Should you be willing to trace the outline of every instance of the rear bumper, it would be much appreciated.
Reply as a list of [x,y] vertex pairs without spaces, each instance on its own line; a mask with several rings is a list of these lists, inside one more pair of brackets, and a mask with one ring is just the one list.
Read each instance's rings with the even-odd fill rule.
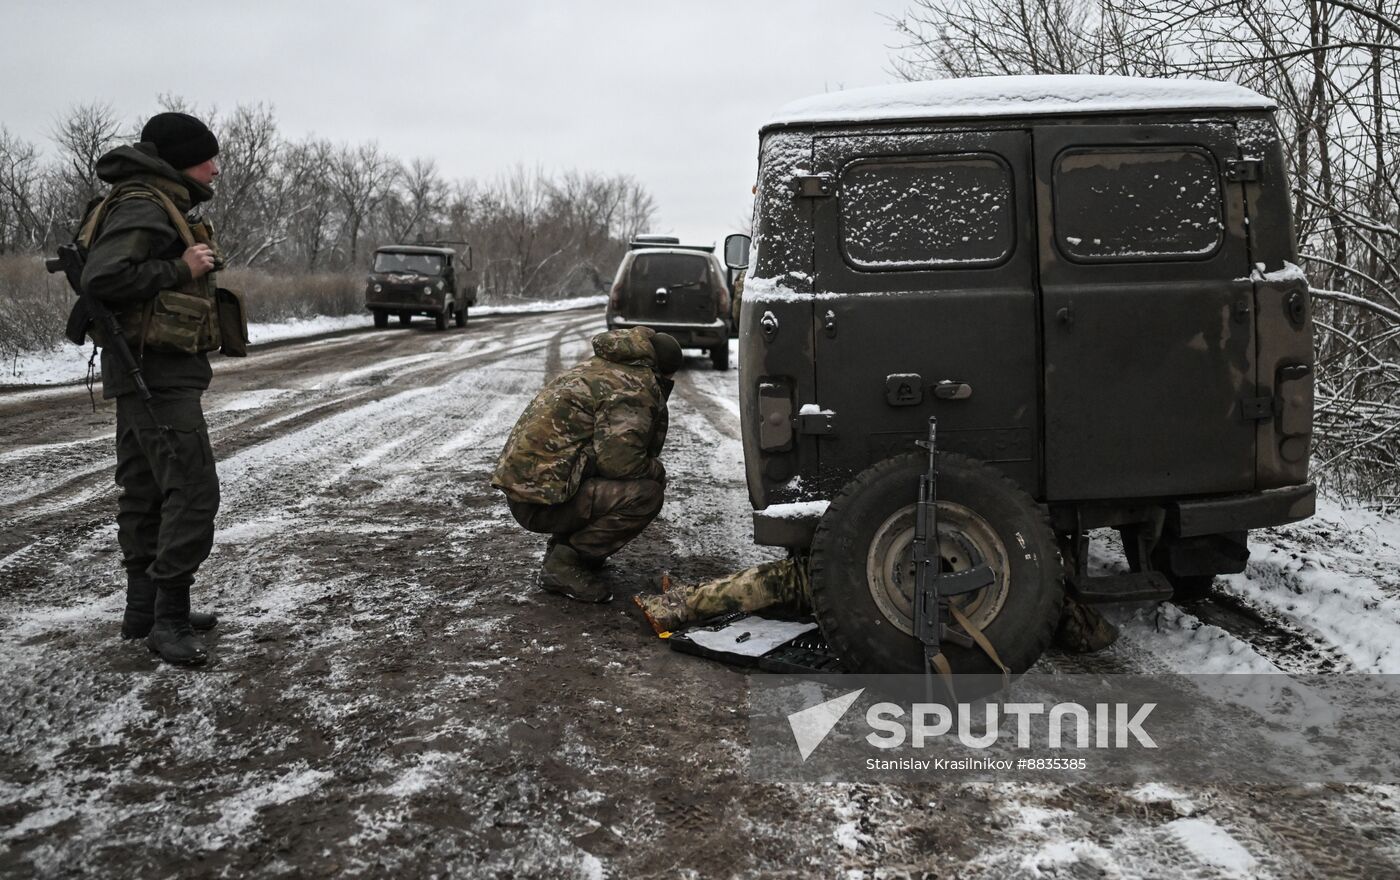
[[365,308],[371,311],[381,310],[391,312],[409,312],[435,315],[444,311],[445,307],[444,303],[426,302],[375,301],[366,303]]
[[706,323],[670,323],[630,320],[622,317],[608,316],[608,329],[627,329],[639,326],[645,326],[672,336],[682,348],[710,348],[723,344],[727,345],[729,326],[722,318]]
[[1316,503],[1316,487],[1311,483],[1230,496],[1169,502],[1165,506],[1165,533],[1185,537],[1243,531],[1287,524],[1308,518],[1314,514]]

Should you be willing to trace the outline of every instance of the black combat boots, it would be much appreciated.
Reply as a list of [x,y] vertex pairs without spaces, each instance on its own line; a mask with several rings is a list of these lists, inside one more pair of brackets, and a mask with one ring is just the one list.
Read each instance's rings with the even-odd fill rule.
[[574,548],[565,543],[553,543],[547,550],[540,578],[540,586],[547,591],[557,593],[579,601],[594,603],[603,603],[611,600],[611,592]]
[[[150,634],[155,617],[155,609],[157,590],[155,583],[147,578],[129,577],[121,634],[123,639],[137,639],[144,638]],[[193,630],[202,632],[213,629],[217,624],[217,616],[211,613],[193,611],[189,612],[189,625]]]
[[146,641],[147,646],[167,662],[180,665],[202,665],[209,659],[204,645],[194,634],[190,620],[190,588],[186,587],[160,587],[157,591],[154,612],[154,622]]

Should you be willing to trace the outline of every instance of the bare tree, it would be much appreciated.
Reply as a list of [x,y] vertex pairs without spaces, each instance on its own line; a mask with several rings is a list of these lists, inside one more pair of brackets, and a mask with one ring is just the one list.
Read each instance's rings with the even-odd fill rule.
[[105,188],[97,177],[95,169],[98,160],[121,140],[122,128],[111,106],[103,103],[74,105],[57,123],[52,137],[58,149],[59,161],[53,173],[58,183],[58,197],[67,201],[63,219],[68,227],[76,226],[84,207]]
[[282,147],[274,114],[271,109],[263,105],[239,106],[227,120],[215,122],[220,143],[218,197],[210,204],[209,213],[216,224],[225,258],[231,261],[245,261],[248,254],[266,240],[265,230],[275,224],[280,208],[275,181]]
[[332,185],[339,199],[349,243],[349,261],[351,265],[358,265],[360,234],[367,218],[383,201],[400,172],[398,161],[381,152],[377,144],[371,142],[354,147],[342,147],[335,155],[330,165]]
[[0,125],[0,252],[5,252],[42,247],[47,239],[48,225],[40,216],[38,202],[41,192],[42,172],[36,146],[13,135]]
[[392,228],[396,230],[395,240],[407,241],[416,228],[419,235],[429,236],[429,229],[436,230],[441,221],[441,214],[446,197],[446,187],[439,174],[436,163],[432,160],[415,158],[402,171],[398,179],[401,191],[395,194],[391,220]]

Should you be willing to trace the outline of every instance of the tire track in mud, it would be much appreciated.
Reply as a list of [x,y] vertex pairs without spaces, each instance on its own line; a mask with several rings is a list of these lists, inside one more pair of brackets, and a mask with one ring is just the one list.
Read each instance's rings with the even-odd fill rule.
[[1248,645],[1256,652],[1284,672],[1296,674],[1341,673],[1358,671],[1340,648],[1290,625],[1266,610],[1251,605],[1239,598],[1214,589],[1209,597],[1196,601],[1176,603],[1179,608],[1206,624],[1218,627]]
[[[412,361],[374,385],[328,388],[331,400],[301,401],[288,412],[277,406],[247,411],[248,416],[214,431],[213,443],[225,491],[220,523],[234,519],[243,507],[242,469],[226,475],[230,463],[251,452],[258,461],[290,444],[306,446],[324,433],[316,430],[343,416],[353,425],[357,411],[380,406],[398,396],[440,387],[476,368],[536,352],[556,337],[597,320],[591,313],[562,313],[555,315],[517,317],[487,325],[501,332],[489,337],[468,337],[462,334],[427,337],[435,349],[428,360]],[[108,459],[58,485],[0,506],[0,593],[15,594],[38,587],[53,560],[91,543],[99,533],[112,528],[116,488],[112,480],[115,462]],[[285,356],[270,364],[244,367],[237,384],[255,383],[262,373],[284,378]],[[386,333],[368,356],[375,357],[412,343],[422,343],[423,337]],[[334,375],[334,364],[317,353],[307,356],[293,349],[280,349],[297,363],[319,358],[320,375]],[[91,567],[107,568],[103,554],[89,553],[93,565],[70,566],[69,574],[80,580],[92,577]],[[418,435],[401,454],[408,456],[430,440],[423,428],[407,428]],[[296,473],[285,488],[303,485],[305,476]],[[267,483],[260,479],[258,491],[267,497]],[[231,388],[219,387],[221,396],[235,393]],[[555,323],[563,325],[557,333],[549,331]],[[104,537],[99,542],[110,549],[111,542]],[[363,353],[350,351],[357,362]]]

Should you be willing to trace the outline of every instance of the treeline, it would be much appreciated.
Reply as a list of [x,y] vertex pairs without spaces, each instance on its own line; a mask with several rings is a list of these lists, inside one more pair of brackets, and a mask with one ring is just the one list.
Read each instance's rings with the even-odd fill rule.
[[[271,107],[242,104],[227,114],[200,111],[166,95],[160,107],[195,113],[219,136],[221,172],[216,198],[204,211],[214,224],[228,265],[280,275],[363,272],[374,246],[417,239],[469,241],[485,300],[540,299],[598,291],[610,279],[631,235],[646,229],[655,217],[655,200],[628,175],[575,171],[551,174],[521,166],[490,180],[444,178],[433,159],[399,159],[373,143],[335,144],[319,138],[288,139],[280,131]],[[105,189],[93,171],[99,157],[114,146],[135,141],[143,120],[122,120],[108,104],[73,106],[55,125],[47,151],[0,126],[0,256],[48,252],[73,236],[85,204]]]
[[906,80],[1001,74],[1107,74],[1220,79],[1246,85],[1276,101],[1290,173],[1296,229],[1305,269],[1313,287],[1317,340],[1315,472],[1342,492],[1393,507],[1400,502],[1400,103],[1400,0],[1257,0],[1223,3],[1200,0],[918,0],[893,24],[905,39],[894,51],[894,68]]

